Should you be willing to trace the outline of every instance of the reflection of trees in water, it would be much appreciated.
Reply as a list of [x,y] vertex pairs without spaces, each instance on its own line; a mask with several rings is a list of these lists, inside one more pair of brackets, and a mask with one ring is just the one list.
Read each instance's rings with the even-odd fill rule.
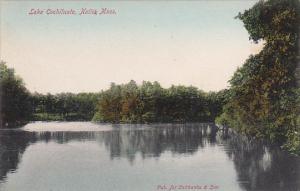
[[300,188],[300,158],[298,157],[292,156],[284,152],[277,147],[273,146],[266,146],[269,144],[256,140],[250,140],[233,132],[219,132],[217,140],[225,146],[225,150],[229,157],[233,160],[237,174],[240,186],[245,190],[250,191],[254,190],[271,191],[298,191]]
[[117,127],[111,131],[95,132],[37,132],[15,131],[11,130],[7,131],[0,131],[0,181],[3,180],[8,172],[16,170],[18,164],[22,155],[26,148],[30,143],[34,143],[38,141],[42,141],[46,142],[54,141],[60,144],[67,143],[71,141],[96,141],[104,145],[109,150],[111,158],[112,159],[116,157],[126,157],[132,163],[137,153],[140,153],[143,158],[150,157],[159,157],[162,152],[166,151],[170,151],[174,153],[193,153],[200,147],[204,147],[205,143],[214,144],[216,129],[208,127],[208,124],[187,124],[185,125],[152,125],[146,128],[127,128],[123,126]]
[[34,134],[35,133],[31,133],[20,131],[0,131],[0,181],[4,179],[5,179],[6,175],[9,171],[13,171],[17,169],[17,166],[26,148],[31,142],[35,142],[36,140]]
[[209,128],[207,124],[196,124],[190,124],[186,125],[160,125],[152,126],[148,129],[141,130],[127,131],[128,130],[121,131],[117,131],[107,132],[103,133],[103,137],[106,148],[110,149],[111,158],[118,157],[127,157],[131,161],[133,161],[137,153],[140,153],[143,158],[150,157],[159,157],[161,153],[165,151],[169,151],[180,154],[183,153],[189,153],[191,154],[198,150],[199,146],[201,149],[208,141],[210,145],[215,143],[215,139],[216,128]]
[[95,140],[96,136],[96,132],[62,132],[56,131],[58,132],[36,132],[36,136],[38,141],[44,141],[47,143],[51,141],[55,141],[57,143],[62,144],[67,143],[71,141],[78,141],[82,142],[85,141]]
[[138,128],[134,126],[129,127],[125,126],[114,127],[111,131],[95,132],[41,132],[7,131],[0,131],[0,181],[4,179],[7,173],[16,169],[22,155],[28,145],[40,141],[48,142],[53,141],[62,144],[74,141],[90,141],[97,142],[104,145],[109,152],[112,159],[121,157],[125,157],[132,163],[137,155],[141,155],[142,158],[153,157],[159,157],[163,152],[168,151],[174,154],[192,154],[207,145],[218,145],[223,147],[229,158],[233,161],[237,175],[241,188],[248,191],[257,190],[271,191],[282,190],[282,191],[289,190],[296,191],[300,189],[300,161],[299,157],[294,157],[283,152],[276,147],[271,147],[262,142],[253,140],[251,141],[230,131],[218,131],[214,125],[210,124],[186,124],[184,125],[148,125],[144,128]]
[[96,132],[41,132],[37,133],[38,140],[43,140],[47,142],[53,140],[58,143],[65,143],[71,141],[96,141],[104,145],[109,151],[112,160],[116,157],[125,157],[132,161],[133,161],[137,153],[140,153],[143,158],[150,157],[159,157],[162,152],[166,151],[170,151],[174,153],[194,153],[199,147],[203,148],[206,143],[213,144],[215,143],[216,126],[212,124],[168,124],[162,124],[158,125],[149,125],[145,128],[139,128],[132,125],[129,126],[125,125],[119,125],[110,131]]

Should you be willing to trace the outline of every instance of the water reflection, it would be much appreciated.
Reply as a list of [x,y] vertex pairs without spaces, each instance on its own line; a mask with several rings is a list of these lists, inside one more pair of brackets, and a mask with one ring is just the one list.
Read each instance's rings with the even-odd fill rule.
[[[199,147],[203,147],[208,142],[213,144],[212,137],[215,137],[216,129],[217,128],[208,128],[208,125],[183,125],[161,126],[155,126],[149,129],[144,130],[132,131],[119,131],[105,132],[99,140],[103,140],[106,147],[110,150],[111,158],[118,157],[126,157],[132,162],[137,153],[141,154],[143,158],[148,157],[159,157],[162,152],[166,151],[170,151],[173,153],[179,153],[191,154],[198,150]],[[214,129],[214,131],[210,130]]]
[[35,133],[31,133],[22,131],[0,131],[0,183],[5,178],[7,173],[11,171],[12,172],[16,170],[21,158],[26,148],[30,143],[34,143],[37,140],[34,134]]
[[289,154],[279,149],[278,147],[269,145],[263,141],[255,140],[250,140],[233,132],[226,133],[222,133],[220,137],[220,141],[224,146],[227,154],[234,163],[240,186],[245,190],[250,191],[255,190],[272,191],[276,190],[281,191],[300,191],[300,158]]
[[222,149],[218,152],[225,152],[229,159],[234,165],[237,177],[237,182],[242,190],[252,191],[253,190],[263,190],[267,191],[280,190],[300,190],[300,159],[283,152],[276,147],[269,146],[266,143],[253,140],[251,141],[231,131],[217,131],[217,127],[213,124],[186,124],[184,125],[147,125],[140,127],[123,125],[115,127],[108,131],[100,131],[64,132],[60,131],[50,132],[31,132],[19,130],[0,130],[0,188],[2,183],[6,178],[8,173],[13,172],[17,169],[23,154],[28,146],[35,143],[42,142],[46,143],[53,142],[60,144],[67,144],[71,142],[96,142],[100,148],[104,146],[109,155],[111,160],[118,158],[127,158],[130,164],[134,165],[137,156],[144,158],[160,158],[163,153],[168,151],[175,155],[188,155],[193,156],[193,154],[203,149],[218,147]]

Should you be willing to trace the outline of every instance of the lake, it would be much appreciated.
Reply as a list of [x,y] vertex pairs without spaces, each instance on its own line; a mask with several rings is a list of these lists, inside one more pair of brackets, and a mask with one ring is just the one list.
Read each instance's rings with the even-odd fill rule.
[[124,125],[96,124],[88,122],[34,122],[26,125],[20,129],[6,130],[0,130],[0,191],[7,191],[131,191],[186,190],[249,191],[255,190],[268,191],[300,191],[300,157],[293,156],[281,150],[276,146],[272,146],[262,141],[249,140],[230,130],[218,130],[214,124],[166,124],[144,125]]

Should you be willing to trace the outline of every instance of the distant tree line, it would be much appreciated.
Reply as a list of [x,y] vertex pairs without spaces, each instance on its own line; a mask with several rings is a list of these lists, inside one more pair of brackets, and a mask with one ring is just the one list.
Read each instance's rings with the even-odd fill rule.
[[100,98],[97,107],[97,111],[93,119],[95,121],[119,123],[121,122],[128,123],[140,123],[163,122],[213,122],[214,120],[220,113],[225,100],[225,91],[221,91],[218,93],[206,93],[194,87],[177,86],[173,86],[167,89],[162,88],[158,82],[153,83],[144,81],[139,87],[133,80],[126,84],[118,85],[112,83],[110,88],[108,90],[101,92]]
[[1,72],[1,108],[0,117],[2,127],[20,125],[27,121],[92,121],[115,123],[142,123],[165,122],[212,122],[221,112],[226,99],[226,91],[214,92],[205,93],[195,87],[173,86],[167,89],[162,88],[158,82],[144,82],[139,86],[133,80],[126,84],[118,85],[112,83],[108,90],[97,93],[70,93],[48,94],[30,93],[25,87],[22,79],[15,75],[14,70],[8,68],[4,62],[0,62]]
[[33,112],[32,120],[54,120],[59,121],[63,120],[74,121],[87,121],[91,120],[95,112],[95,111],[99,96],[99,94],[95,93],[80,93],[76,94],[70,93],[49,94],[49,93],[45,95],[37,93],[33,93],[35,94],[31,94],[31,104],[33,109],[32,114]]

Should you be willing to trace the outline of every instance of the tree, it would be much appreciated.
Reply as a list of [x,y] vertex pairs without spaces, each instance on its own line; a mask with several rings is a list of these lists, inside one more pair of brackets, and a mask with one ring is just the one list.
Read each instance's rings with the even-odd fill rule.
[[31,102],[30,95],[28,91],[25,87],[23,82],[21,78],[15,75],[15,73],[13,69],[7,67],[5,62],[1,61],[0,66],[0,127],[9,127],[21,124],[30,119],[32,112]]
[[118,122],[133,123],[166,122],[204,122],[213,121],[216,116],[220,113],[222,101],[216,96],[212,97],[217,93],[206,94],[195,87],[173,86],[167,89],[163,89],[157,81],[153,83],[144,81],[139,87],[134,80],[129,82],[128,84],[117,85],[113,83],[109,89],[101,93],[97,111],[94,116],[95,121],[109,122],[120,123]]
[[248,135],[260,137],[266,137],[274,141],[285,142],[289,139],[288,132],[295,132],[297,127],[296,120],[299,110],[297,99],[297,90],[295,76],[295,71],[297,60],[298,49],[297,42],[299,38],[298,32],[300,19],[299,1],[295,0],[272,0],[267,1],[260,1],[251,8],[243,13],[239,13],[237,17],[242,21],[250,36],[250,39],[257,43],[259,41],[264,41],[264,47],[261,52],[255,55],[251,55],[242,67],[237,70],[230,81],[231,86],[230,91],[230,99],[223,109],[222,122],[227,124]]

